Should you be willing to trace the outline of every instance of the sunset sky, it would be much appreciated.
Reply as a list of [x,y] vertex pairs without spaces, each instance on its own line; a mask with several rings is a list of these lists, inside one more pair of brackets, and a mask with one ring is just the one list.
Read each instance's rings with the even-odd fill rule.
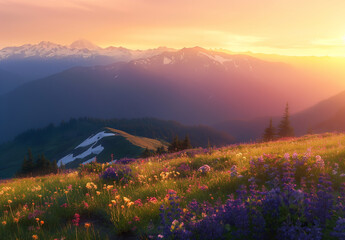
[[200,0],[196,1],[188,0],[0,0],[0,48],[7,46],[19,45],[27,43],[37,43],[43,40],[63,44],[69,44],[78,39],[86,39],[100,46],[105,47],[112,45],[143,49],[164,46],[176,48],[198,46],[209,48],[222,48],[239,52],[248,51],[266,53],[274,53],[290,55],[318,55],[345,56],[345,0],[312,0],[308,1],[294,0]]

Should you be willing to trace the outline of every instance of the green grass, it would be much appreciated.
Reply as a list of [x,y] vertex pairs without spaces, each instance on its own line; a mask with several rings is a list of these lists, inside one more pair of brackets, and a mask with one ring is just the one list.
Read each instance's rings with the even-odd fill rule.
[[[339,163],[339,172],[345,173],[345,164],[343,160],[345,156],[345,134],[324,134],[322,135],[310,135],[298,138],[265,143],[246,144],[215,149],[205,154],[198,154],[192,157],[185,153],[151,158],[146,161],[129,165],[133,172],[134,178],[128,184],[122,185],[102,181],[97,174],[92,173],[81,176],[76,172],[39,177],[7,180],[0,183],[0,223],[6,221],[6,223],[0,225],[0,236],[6,236],[6,239],[32,239],[32,235],[37,235],[39,239],[60,239],[64,237],[68,239],[109,239],[113,238],[136,239],[140,236],[146,236],[150,233],[150,229],[155,229],[159,223],[159,209],[161,205],[167,203],[167,192],[169,188],[175,190],[181,198],[181,207],[183,208],[192,200],[215,202],[220,200],[224,202],[228,195],[234,192],[242,184],[248,184],[249,176],[245,175],[242,179],[231,179],[228,172],[233,165],[237,165],[239,173],[245,173],[249,166],[249,161],[264,154],[270,154],[282,156],[286,153],[292,154],[296,152],[300,155],[310,151],[312,158],[319,155],[325,160],[326,168],[336,162]],[[211,172],[207,174],[198,173],[196,169],[207,163],[211,168]],[[178,172],[178,167],[183,163],[189,164],[191,170],[184,174]],[[75,213],[80,214],[80,223],[78,227],[74,226],[72,221]],[[138,199],[142,202],[143,206],[130,205]],[[91,182],[96,185],[97,189],[85,187]],[[157,201],[152,203],[147,199],[155,197]],[[344,180],[340,178],[334,180],[339,184]],[[199,188],[203,185],[207,186],[206,191]],[[85,228],[85,223],[90,223],[91,227]],[[34,213],[38,214],[34,218],[30,217]],[[162,172],[168,170],[168,176]],[[111,201],[115,199],[116,205]],[[44,221],[43,226],[39,221]],[[129,198],[129,203],[125,198]],[[40,218],[37,222],[35,218]]]

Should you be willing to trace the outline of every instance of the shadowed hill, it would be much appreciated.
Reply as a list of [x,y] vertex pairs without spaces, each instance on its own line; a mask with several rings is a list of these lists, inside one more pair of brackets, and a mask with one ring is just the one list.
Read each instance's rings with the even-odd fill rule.
[[[214,146],[221,146],[233,143],[234,139],[230,135],[206,126],[186,126],[174,121],[165,121],[157,119],[115,119],[107,120],[97,119],[81,118],[79,119],[73,119],[68,122],[64,122],[57,126],[52,124],[42,129],[33,129],[25,132],[19,135],[12,141],[0,145],[0,178],[9,177],[13,175],[19,168],[27,152],[28,148],[31,148],[34,156],[43,153],[49,160],[59,160],[68,154],[73,152],[76,146],[92,135],[107,127],[109,129],[122,134],[122,140],[118,142],[117,149],[121,149],[122,153],[116,156],[117,151],[111,150],[115,143],[104,139],[103,146],[110,146],[110,150],[106,147],[99,157],[103,156],[108,161],[112,153],[117,157],[133,157],[139,155],[143,150],[143,148],[155,149],[161,142],[153,139],[158,139],[164,142],[171,142],[174,136],[178,135],[181,139],[188,134],[194,147],[207,146],[209,141]],[[129,148],[126,142],[131,140],[131,145],[140,147]],[[125,143],[127,151],[122,151],[123,143]],[[84,152],[89,148],[85,147],[77,154]],[[124,142],[123,139],[128,139]]]

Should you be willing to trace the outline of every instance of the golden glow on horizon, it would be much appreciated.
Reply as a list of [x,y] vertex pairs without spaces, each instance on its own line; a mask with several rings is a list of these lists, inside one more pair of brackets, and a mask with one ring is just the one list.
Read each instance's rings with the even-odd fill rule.
[[102,47],[113,46],[120,46],[137,49],[144,49],[162,46],[176,48],[200,46],[206,48],[221,49],[227,49],[234,52],[256,52],[289,55],[345,56],[345,38],[342,25],[345,21],[345,1],[341,0],[328,1],[324,0],[303,1],[297,0],[263,0],[259,1],[249,0],[214,0],[210,6],[210,0],[189,1],[181,0],[167,1],[146,0],[0,0],[0,47],[19,45],[27,43],[37,43],[44,40],[62,44],[68,44],[80,38],[86,39]]

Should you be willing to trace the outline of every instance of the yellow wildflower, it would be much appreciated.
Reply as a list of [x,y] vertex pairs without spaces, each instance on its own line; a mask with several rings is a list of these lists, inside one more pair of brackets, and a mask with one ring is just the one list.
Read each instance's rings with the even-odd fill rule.
[[93,182],[89,182],[86,184],[86,188],[91,190],[92,189],[97,189],[97,184],[96,186]]

